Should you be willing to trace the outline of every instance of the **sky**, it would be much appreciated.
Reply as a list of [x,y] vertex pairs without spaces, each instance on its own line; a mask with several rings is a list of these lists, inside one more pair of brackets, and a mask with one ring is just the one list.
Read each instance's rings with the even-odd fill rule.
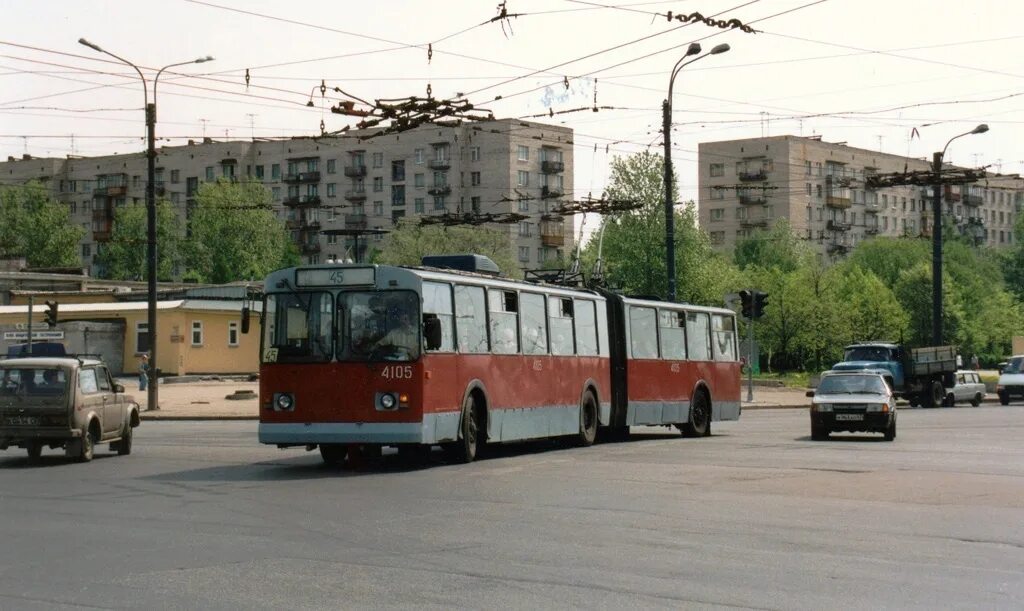
[[[991,131],[962,138],[950,145],[946,160],[1005,173],[1024,172],[1024,52],[1024,3],[1011,0],[681,0],[656,2],[635,0],[505,0],[506,20],[496,0],[378,0],[371,2],[309,0],[296,4],[255,0],[5,0],[0,38],[0,157],[86,155],[137,152],[145,147],[142,82],[131,68],[76,42],[82,37],[140,66],[151,86],[155,68],[210,55],[215,61],[168,69],[158,81],[158,144],[184,144],[188,138],[230,139],[313,135],[354,125],[356,119],[328,112],[346,94],[366,101],[427,95],[444,98],[460,95],[499,118],[522,117],[575,129],[575,197],[601,196],[612,158],[646,150],[661,152],[661,107],[673,66],[693,41],[707,50],[726,42],[730,51],[704,57],[681,71],[674,85],[672,154],[683,200],[697,199],[697,143],[772,135],[819,135],[826,141],[928,159],[951,138],[986,122]],[[671,15],[698,13],[750,25],[753,33],[667,19]]]

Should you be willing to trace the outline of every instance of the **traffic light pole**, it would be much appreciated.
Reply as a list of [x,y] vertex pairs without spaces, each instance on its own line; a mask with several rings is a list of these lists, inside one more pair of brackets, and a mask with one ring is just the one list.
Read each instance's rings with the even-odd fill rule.
[[748,383],[747,402],[750,403],[753,401],[753,325],[753,316],[748,321]]

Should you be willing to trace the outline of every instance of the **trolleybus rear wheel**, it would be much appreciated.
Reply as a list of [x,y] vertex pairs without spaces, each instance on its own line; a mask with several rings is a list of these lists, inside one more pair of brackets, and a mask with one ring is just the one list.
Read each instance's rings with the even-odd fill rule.
[[690,415],[688,422],[679,427],[685,437],[698,437],[710,435],[710,427],[711,415],[710,406],[704,393],[698,390],[695,394],[691,402]]
[[580,409],[580,428],[577,438],[577,444],[584,447],[592,445],[596,439],[598,424],[598,415],[597,402],[592,392],[588,390],[585,394]]

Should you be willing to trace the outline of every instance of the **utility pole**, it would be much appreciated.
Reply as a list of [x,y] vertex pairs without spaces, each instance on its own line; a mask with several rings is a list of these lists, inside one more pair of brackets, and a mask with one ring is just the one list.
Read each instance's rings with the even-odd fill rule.
[[33,315],[34,297],[29,295],[28,313],[27,330],[26,354],[31,355],[32,353],[33,325]]
[[[747,361],[748,371],[748,383],[747,402],[749,403],[753,402],[753,329],[754,325],[752,316],[748,321],[748,357]],[[753,290],[751,290],[751,294],[753,294]]]

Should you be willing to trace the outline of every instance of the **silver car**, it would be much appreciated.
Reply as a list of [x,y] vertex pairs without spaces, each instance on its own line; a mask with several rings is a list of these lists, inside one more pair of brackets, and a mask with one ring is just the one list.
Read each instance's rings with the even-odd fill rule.
[[956,371],[955,378],[955,385],[951,388],[946,389],[946,396],[943,405],[947,407],[951,407],[958,403],[965,403],[969,402],[972,406],[977,407],[985,397],[986,391],[985,385],[981,380],[978,372],[967,370]]

